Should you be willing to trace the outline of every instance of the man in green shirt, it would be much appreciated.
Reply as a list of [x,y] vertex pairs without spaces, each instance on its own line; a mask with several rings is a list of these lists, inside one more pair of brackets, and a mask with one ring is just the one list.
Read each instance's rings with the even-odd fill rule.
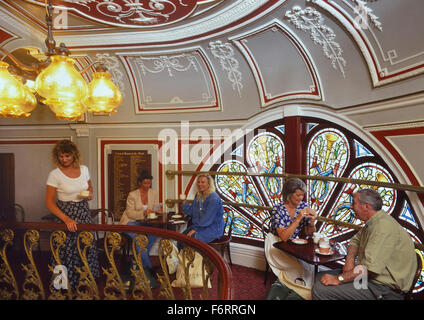
[[[390,216],[381,210],[383,204],[380,196],[374,189],[362,189],[354,194],[352,208],[359,219],[365,221],[365,226],[351,238],[345,264],[341,273],[339,269],[328,272],[320,272],[316,276],[312,292],[313,299],[321,300],[344,299],[358,299],[362,300],[383,299],[403,299],[405,294],[411,287],[417,264],[413,241],[407,232]],[[358,259],[355,265],[355,258]]]

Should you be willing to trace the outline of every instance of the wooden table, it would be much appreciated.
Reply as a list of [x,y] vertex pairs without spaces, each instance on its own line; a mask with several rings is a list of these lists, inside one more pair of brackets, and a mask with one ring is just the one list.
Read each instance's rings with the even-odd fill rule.
[[306,262],[307,263],[315,266],[315,275],[318,270],[318,266],[331,262],[337,261],[345,258],[345,254],[339,250],[337,243],[330,244],[331,248],[335,253],[331,255],[322,255],[315,252],[319,245],[314,244],[312,239],[309,239],[306,244],[296,244],[291,241],[290,240],[286,242],[282,241],[274,243],[274,247],[275,247],[293,256]]
[[[155,219],[148,219],[138,220],[136,221],[143,224],[143,225],[155,227],[167,227],[165,228],[172,227],[169,229],[176,231],[175,230],[177,226],[183,224],[187,222],[188,218],[187,216],[183,216],[180,218],[176,219],[172,219],[170,215],[165,214],[165,219],[163,219],[162,215],[159,216]],[[174,223],[174,221],[177,221],[180,223]],[[184,221],[183,222],[179,222],[180,221]],[[174,226],[176,227],[172,228]]]

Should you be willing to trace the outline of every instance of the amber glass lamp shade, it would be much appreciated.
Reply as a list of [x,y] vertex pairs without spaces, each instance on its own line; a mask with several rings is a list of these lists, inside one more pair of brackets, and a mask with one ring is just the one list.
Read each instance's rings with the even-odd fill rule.
[[[77,115],[80,118],[84,109],[82,103],[87,94],[87,84],[81,75],[74,66],[74,60],[68,56],[53,55],[51,58],[51,64],[46,68],[37,76],[35,86],[36,91],[43,99],[41,101],[49,106],[59,119],[74,120]],[[69,114],[69,118],[65,116]]]
[[4,62],[0,61],[0,116],[15,118],[25,118],[30,116],[30,112],[34,110],[37,105],[36,97],[31,92],[22,82],[22,78],[15,75],[10,74],[8,70],[8,64]]
[[93,75],[93,80],[89,83],[88,88],[88,96],[84,103],[85,103],[88,108],[88,112],[99,113],[112,113],[116,112],[115,108],[116,108],[121,104],[122,100],[122,95],[120,91],[114,83],[110,80],[111,74],[104,72],[95,72]]
[[16,117],[17,110],[15,111],[19,106],[23,105],[26,101],[26,95],[24,85],[8,72],[8,65],[7,63],[0,61],[0,116],[11,117]]
[[[37,104],[37,102],[36,98],[29,88],[25,85],[23,85],[24,90],[25,94],[25,101],[23,104],[14,106],[11,117],[22,118],[26,118],[30,116],[32,111],[36,108]],[[22,77],[15,76],[15,77],[21,84],[23,80]]]
[[64,102],[59,105],[48,105],[52,112],[54,112],[59,120],[64,120],[73,121],[81,119],[82,115],[87,111],[87,109],[84,104],[78,101],[74,102]]

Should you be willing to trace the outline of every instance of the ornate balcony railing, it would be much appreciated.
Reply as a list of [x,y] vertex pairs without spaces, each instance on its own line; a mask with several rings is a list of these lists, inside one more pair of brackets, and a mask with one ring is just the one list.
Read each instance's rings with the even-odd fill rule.
[[[50,254],[56,265],[60,266],[59,250],[63,248],[67,234],[65,225],[61,223],[39,222],[0,222],[0,299],[19,299],[32,300],[43,299],[56,300],[79,299],[133,299],[137,300],[160,299],[217,299],[228,300],[232,299],[232,274],[229,265],[215,250],[206,244],[177,232],[153,227],[94,224],[78,224],[77,246],[83,265],[78,271],[80,275],[78,286],[73,290],[68,287],[62,287],[57,285],[60,275],[50,264],[48,268],[50,275],[43,274],[40,269],[47,270],[46,266],[40,266],[40,262],[48,265],[48,261],[39,258],[41,252],[34,252],[40,241],[40,232],[50,232]],[[160,269],[157,273],[159,287],[152,290],[141,263],[141,253],[146,250],[148,242],[146,235],[154,235],[160,238],[158,253],[160,264]],[[132,243],[132,253],[137,266],[131,270],[133,286],[131,291],[126,290],[120,273],[121,269],[116,259],[117,253],[123,244],[121,235],[127,232],[137,234]],[[87,250],[93,246],[95,239],[95,232],[105,232],[103,253],[101,267],[103,273],[102,280],[95,280],[90,270],[87,259]],[[172,239],[187,244],[180,255],[179,266],[183,278],[180,287],[174,287],[172,280],[175,276],[169,273],[167,261],[173,251]],[[194,275],[201,278],[201,285],[194,288],[191,277],[196,253],[200,254],[201,263],[200,274]],[[17,239],[23,244],[23,249],[15,250],[12,246],[17,245]],[[16,255],[17,251],[22,260],[10,259],[10,255]],[[141,248],[137,254],[136,245]]]

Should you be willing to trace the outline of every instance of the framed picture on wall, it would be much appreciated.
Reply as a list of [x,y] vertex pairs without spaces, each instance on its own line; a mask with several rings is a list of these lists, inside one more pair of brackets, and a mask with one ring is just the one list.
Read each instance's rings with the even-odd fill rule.
[[111,154],[108,155],[108,179],[109,183],[108,198],[109,207],[113,212],[115,217],[115,221],[119,221],[126,206],[126,200],[129,192],[138,188],[137,179],[141,171],[145,170],[152,174],[152,155],[146,150],[113,150]]

